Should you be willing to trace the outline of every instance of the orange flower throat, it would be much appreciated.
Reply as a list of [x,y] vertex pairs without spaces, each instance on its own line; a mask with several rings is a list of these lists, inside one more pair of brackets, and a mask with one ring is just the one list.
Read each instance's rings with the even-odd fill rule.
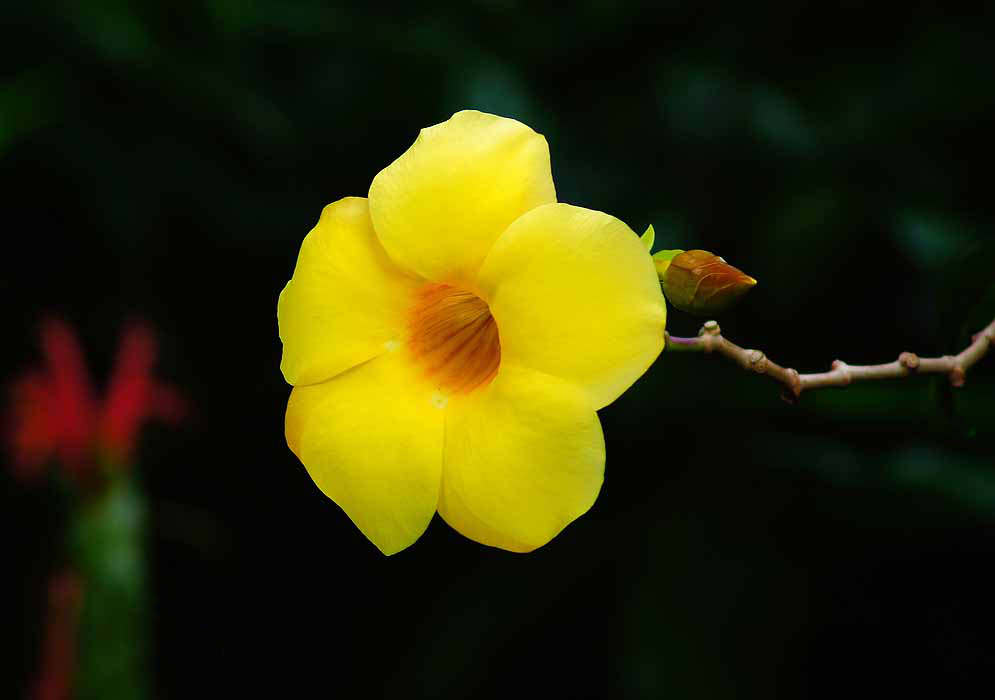
[[501,356],[498,328],[487,304],[474,294],[446,284],[428,283],[417,290],[408,321],[408,345],[418,364],[423,367],[428,378],[447,391],[454,393],[465,393],[489,383],[497,373]]

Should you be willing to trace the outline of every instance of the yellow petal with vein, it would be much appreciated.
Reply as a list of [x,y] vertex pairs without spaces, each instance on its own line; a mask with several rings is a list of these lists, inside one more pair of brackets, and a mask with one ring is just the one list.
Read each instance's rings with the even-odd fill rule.
[[428,279],[439,282],[469,283],[494,241],[511,222],[534,207],[556,201],[546,139],[518,121],[475,111],[461,111],[445,122],[422,130],[414,145],[375,177],[369,192],[371,214],[378,237],[394,260]]
[[502,360],[566,379],[587,391],[597,409],[613,401],[647,370],[664,346],[665,306],[653,261],[638,236],[621,221],[604,213],[564,204],[551,204],[532,210],[514,222],[495,243],[479,273],[478,286],[489,305],[499,331]]
[[441,514],[451,526],[473,540],[514,551],[527,551],[543,545],[593,505],[602,484],[605,458],[603,434],[589,396],[567,381],[538,372],[503,364],[495,380],[485,388],[464,396],[454,397],[447,408]]
[[295,386],[321,382],[384,352],[389,343],[400,342],[405,332],[406,314],[419,280],[402,271],[391,262],[373,232],[367,200],[351,196],[326,206],[317,225],[304,239],[293,276],[281,294],[278,305],[279,332],[284,345],[281,368],[287,381]]
[[436,511],[442,464],[444,414],[433,396],[433,389],[417,376],[402,350],[387,353],[321,384],[293,388],[286,415],[286,437],[291,450],[299,457],[317,486],[344,510],[361,531],[385,554],[393,554],[409,546],[423,533]]

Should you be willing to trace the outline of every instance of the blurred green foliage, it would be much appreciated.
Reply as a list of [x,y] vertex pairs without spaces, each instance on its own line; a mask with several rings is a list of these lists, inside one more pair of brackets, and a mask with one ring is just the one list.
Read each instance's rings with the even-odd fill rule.
[[110,481],[106,490],[91,501],[79,505],[69,530],[70,560],[83,580],[83,603],[79,621],[77,673],[73,685],[75,698],[86,700],[120,697],[138,700],[149,696],[146,551],[146,498],[134,481],[133,475],[125,473]]
[[[729,337],[807,372],[824,369],[835,356],[853,362],[889,361],[904,349],[927,355],[955,352],[995,313],[989,135],[994,109],[991,11],[910,4],[898,12],[859,4],[703,7],[700,3],[580,2],[568,8],[505,0],[390,7],[315,2],[116,2],[7,6],[0,55],[0,155],[9,249],[0,285],[10,337],[0,361],[5,372],[27,365],[37,316],[51,309],[71,317],[108,362],[121,315],[144,314],[163,330],[164,369],[195,398],[202,418],[183,441],[152,433],[140,458],[150,496],[153,681],[159,697],[245,692],[300,696],[306,688],[349,697],[506,697],[510,692],[565,697],[835,697],[854,688],[891,695],[910,690],[956,696],[987,668],[992,651],[991,557],[995,520],[995,361],[980,363],[959,393],[929,379],[814,393],[796,407],[782,405],[770,383],[708,358],[664,355],[631,392],[601,413],[608,442],[607,481],[596,507],[543,550],[523,558],[479,548],[436,523],[413,549],[385,562],[317,490],[285,446],[275,300],[293,267],[300,241],[329,200],[365,192],[372,177],[410,144],[419,129],[468,106],[519,118],[547,136],[560,200],[612,212],[640,231],[654,223],[658,248],[712,249],[761,281],[722,325]],[[0,684],[24,689],[37,662],[40,582],[55,554],[40,495],[22,499],[11,481],[0,512],[12,520],[11,570],[24,573],[21,595],[7,601],[15,652]],[[202,525],[157,532],[172,502]],[[700,322],[673,312],[667,326],[676,335],[693,335]]]

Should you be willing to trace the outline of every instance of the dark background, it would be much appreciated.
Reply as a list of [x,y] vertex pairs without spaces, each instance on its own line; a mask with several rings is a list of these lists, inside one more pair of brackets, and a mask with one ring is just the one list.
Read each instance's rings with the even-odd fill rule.
[[[820,698],[917,690],[952,696],[990,681],[995,647],[995,358],[986,358],[956,393],[932,378],[809,394],[794,408],[780,402],[774,385],[710,357],[666,355],[621,399],[601,412],[608,448],[607,481],[595,507],[547,546],[525,557],[478,546],[436,520],[413,548],[385,559],[316,488],[285,444],[276,300],[323,205],[346,195],[364,195],[374,175],[410,145],[419,130],[467,106],[518,118],[548,137],[559,199],[617,214],[639,232],[653,222],[659,247],[713,249],[761,281],[739,308],[721,319],[727,336],[805,371],[821,371],[837,356],[854,363],[892,360],[903,349],[929,355],[959,351],[995,312],[990,134],[994,115],[992,16],[933,8],[868,12],[855,2],[819,9],[755,6],[712,12],[692,3],[589,2],[547,9],[508,0],[394,8],[219,0],[199,4],[126,2],[5,5],[0,53],[0,189],[3,205],[0,373],[5,380],[37,362],[36,322],[46,313],[62,314],[78,328],[100,378],[107,373],[123,321],[147,317],[162,333],[161,375],[184,389],[197,411],[182,430],[148,429],[138,459],[150,503],[155,697],[262,696],[411,697]],[[62,526],[51,486],[21,486],[6,469],[1,476],[4,563],[2,695],[20,698],[38,665],[46,580]],[[691,336],[700,322],[672,310],[668,330]]]

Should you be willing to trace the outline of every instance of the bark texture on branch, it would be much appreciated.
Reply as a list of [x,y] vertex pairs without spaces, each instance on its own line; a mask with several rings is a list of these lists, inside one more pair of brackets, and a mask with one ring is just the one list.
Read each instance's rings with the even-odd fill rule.
[[850,365],[840,360],[834,361],[829,372],[802,374],[790,367],[784,367],[772,361],[762,351],[742,348],[724,337],[717,322],[708,320],[695,338],[674,337],[665,332],[666,351],[715,353],[725,356],[746,370],[769,376],[783,385],[782,397],[793,404],[805,390],[829,387],[844,387],[856,381],[888,379],[897,379],[924,374],[945,374],[953,387],[964,386],[967,371],[983,357],[995,343],[995,319],[983,329],[972,337],[972,342],[958,354],[932,358],[921,358],[910,352],[902,352],[894,362],[876,365]]

